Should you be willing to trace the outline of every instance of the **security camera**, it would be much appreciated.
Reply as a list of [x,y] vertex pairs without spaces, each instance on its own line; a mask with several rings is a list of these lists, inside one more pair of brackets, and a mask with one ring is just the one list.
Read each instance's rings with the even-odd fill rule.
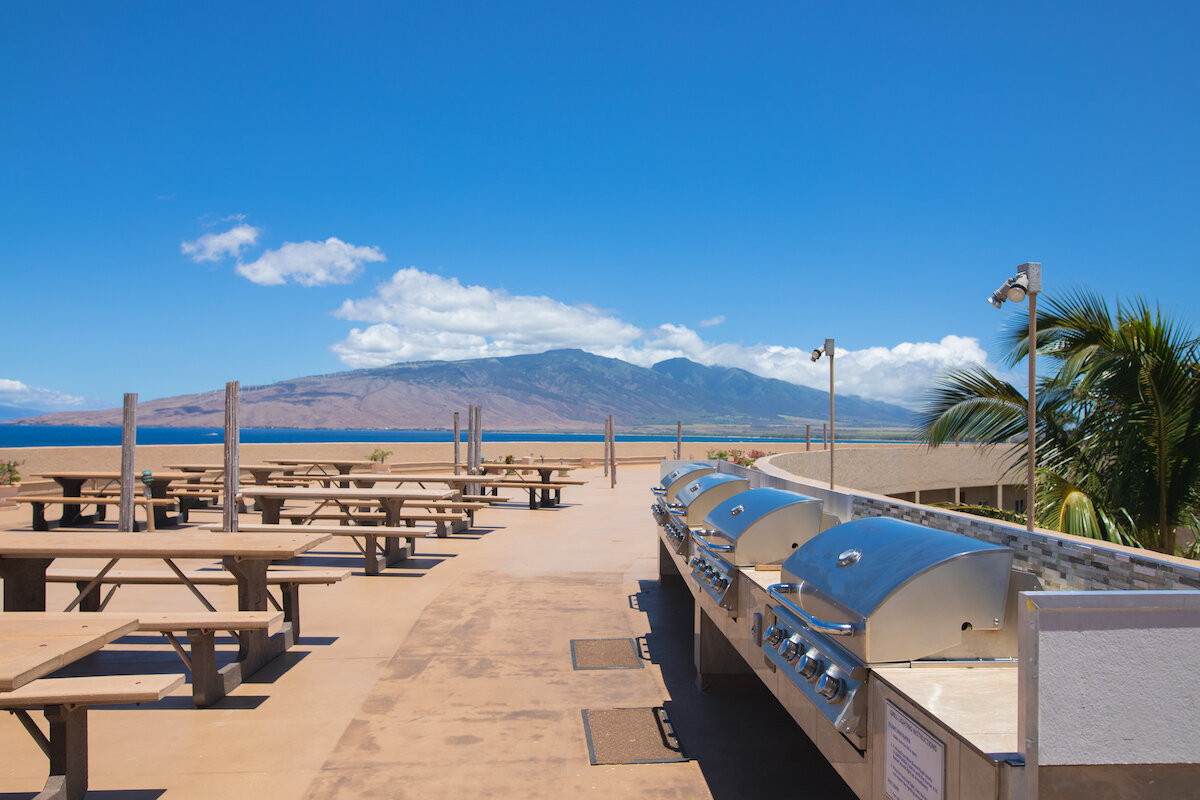
[[822,354],[822,349],[814,349],[811,354],[811,359],[814,363],[819,360]]

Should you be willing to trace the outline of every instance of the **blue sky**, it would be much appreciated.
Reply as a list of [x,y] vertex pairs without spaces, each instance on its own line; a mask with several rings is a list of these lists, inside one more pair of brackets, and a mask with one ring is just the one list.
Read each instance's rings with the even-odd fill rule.
[[1200,200],[1198,6],[1185,3],[388,3],[57,3],[0,4],[0,205],[8,344],[0,361],[0,402],[44,408],[117,407],[124,391],[149,399],[405,360],[503,355],[569,345],[647,365],[676,354],[824,388],[829,373],[806,354],[830,335],[838,340],[838,391],[911,404],[939,370],[978,361],[995,366],[1001,322],[1026,306],[992,310],[983,299],[1023,261],[1042,261],[1046,294],[1086,285],[1110,297],[1140,292],[1194,325]]

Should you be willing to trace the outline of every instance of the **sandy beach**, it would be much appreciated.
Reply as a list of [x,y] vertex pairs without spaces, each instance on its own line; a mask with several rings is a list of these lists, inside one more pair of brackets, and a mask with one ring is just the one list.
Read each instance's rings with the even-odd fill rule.
[[[453,443],[350,442],[346,443],[281,443],[240,445],[239,456],[242,463],[255,463],[274,458],[319,458],[364,459],[376,448],[393,451],[386,461],[393,464],[443,462],[450,465],[453,458]],[[0,460],[23,462],[20,467],[24,482],[29,483],[35,474],[59,470],[120,470],[120,448],[115,446],[59,447],[0,448]],[[603,442],[549,442],[532,440],[520,442],[483,442],[484,459],[503,459],[510,454],[516,459],[531,458],[535,461],[585,458],[602,459]],[[153,470],[177,463],[222,463],[224,450],[221,444],[198,445],[143,445],[137,447],[136,468]],[[683,458],[704,458],[709,450],[762,450],[766,452],[785,452],[804,449],[804,442],[685,442],[683,446]],[[617,442],[617,458],[674,458],[674,442]],[[461,457],[465,458],[466,446],[464,442],[460,447]],[[813,442],[813,449],[821,449],[821,442]]]

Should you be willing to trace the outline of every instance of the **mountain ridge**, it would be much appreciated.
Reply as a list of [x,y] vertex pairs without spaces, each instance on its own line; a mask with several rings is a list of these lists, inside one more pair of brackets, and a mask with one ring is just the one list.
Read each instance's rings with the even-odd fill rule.
[[[828,418],[828,393],[753,374],[737,368],[704,366],[685,359],[667,359],[648,368],[578,350],[552,350],[544,353],[450,361],[403,362],[384,366],[295,378],[241,388],[240,420],[243,427],[449,429],[453,413],[473,404],[482,405],[486,427],[495,430],[560,432],[593,430],[611,414],[625,431],[673,429],[677,419],[691,427],[795,434],[807,421],[819,424]],[[224,417],[224,394],[221,390],[145,401],[139,404],[138,425],[222,427]],[[909,411],[898,406],[840,393],[837,397],[838,425],[893,428],[908,426]],[[59,412],[16,420],[7,424],[120,425],[120,408],[85,412]]]

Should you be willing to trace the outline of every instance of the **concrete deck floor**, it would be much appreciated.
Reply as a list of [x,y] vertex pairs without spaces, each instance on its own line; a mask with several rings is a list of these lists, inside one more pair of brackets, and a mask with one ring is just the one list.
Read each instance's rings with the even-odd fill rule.
[[[648,509],[658,467],[622,467],[614,490],[597,469],[574,472],[591,483],[564,490],[564,506],[532,512],[518,503],[481,512],[471,533],[419,541],[417,557],[376,577],[363,576],[361,559],[346,540],[327,543],[300,562],[351,568],[355,574],[339,585],[301,588],[302,636],[298,645],[211,709],[193,708],[188,686],[159,704],[91,711],[90,797],[139,800],[227,797],[292,798],[530,798],[570,796],[757,799],[778,792],[805,799],[854,797],[766,689],[706,694],[696,690],[691,648],[692,604],[687,590],[658,585],[655,528]],[[691,760],[678,763],[590,766],[581,710],[663,705]],[[44,782],[47,762],[14,717],[0,718],[0,800],[32,797]],[[648,658],[643,669],[576,671],[572,666],[570,639],[635,638]],[[129,638],[93,657],[81,668],[178,672],[175,654],[151,638]],[[174,587],[124,587],[108,608],[195,608],[195,598]],[[28,528],[25,511],[0,513],[0,528]],[[51,607],[61,595],[64,606],[73,594],[66,585],[53,585]],[[219,510],[193,514],[197,525],[219,521]],[[236,604],[231,592],[210,594],[220,608]]]

